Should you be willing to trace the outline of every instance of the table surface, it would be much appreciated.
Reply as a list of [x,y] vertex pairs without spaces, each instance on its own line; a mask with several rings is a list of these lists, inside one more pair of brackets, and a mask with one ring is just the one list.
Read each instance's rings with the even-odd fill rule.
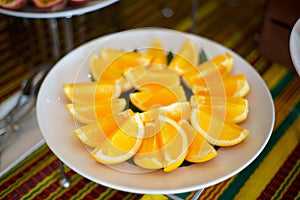
[[[194,33],[220,43],[238,53],[252,65],[263,78],[271,92],[274,101],[276,114],[274,130],[267,146],[255,161],[240,173],[216,185],[204,189],[199,199],[300,199],[300,144],[300,79],[298,75],[284,66],[266,60],[259,52],[259,45],[255,38],[259,30],[263,13],[258,13],[257,10],[262,10],[264,4],[257,0],[233,6],[221,3],[217,0],[202,1],[196,16],[197,24]],[[46,144],[41,143],[12,165],[1,175],[0,192],[1,198],[8,199],[30,198],[41,199],[140,199],[147,196],[119,191],[99,185],[79,175],[65,165],[65,170],[72,183],[68,189],[61,188],[58,184],[60,173],[57,157],[53,154]],[[161,11],[166,6],[149,0],[136,2],[132,0],[122,0],[118,6],[124,27],[131,28],[149,26],[161,26],[182,31],[189,31],[191,24],[188,6],[175,1],[170,5],[176,14],[171,18],[162,18]],[[0,77],[1,99],[8,100],[11,95],[15,93],[16,89],[29,70],[17,61],[6,50],[6,54],[1,54],[0,60],[3,64],[0,70],[5,76]],[[79,26],[83,19],[91,22],[89,16],[74,18],[72,23]],[[85,36],[92,33],[95,21],[80,34]],[[184,199],[191,199],[194,192],[177,195]],[[99,17],[106,18],[110,10],[103,10],[104,15],[100,12]],[[26,131],[35,130],[34,122]],[[166,196],[159,195],[155,197],[161,198]],[[225,23],[219,23],[221,19]],[[29,57],[34,61],[35,57]],[[75,34],[78,29],[74,28]],[[105,30],[111,28],[106,26]],[[256,15],[252,16],[255,10]]]

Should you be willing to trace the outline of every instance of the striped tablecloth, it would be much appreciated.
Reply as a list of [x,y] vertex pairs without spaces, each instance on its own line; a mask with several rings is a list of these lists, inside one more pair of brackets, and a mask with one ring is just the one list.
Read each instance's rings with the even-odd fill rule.
[[[201,1],[196,13],[194,33],[218,42],[238,53],[252,65],[259,72],[269,88],[274,99],[276,116],[274,130],[269,142],[266,147],[256,160],[240,173],[216,185],[204,189],[199,199],[300,199],[300,147],[299,143],[300,137],[300,79],[296,73],[277,63],[268,61],[259,54],[259,44],[256,39],[261,27],[264,3],[258,0],[249,2],[238,1],[237,7],[232,7],[223,1],[213,0]],[[155,196],[129,193],[105,187],[95,183],[79,175],[65,166],[66,175],[71,179],[71,186],[66,189],[61,188],[58,183],[60,176],[59,166],[57,158],[45,144],[39,148],[1,177],[0,186],[0,199],[142,199],[163,199],[167,197],[161,195]],[[120,28],[125,29],[147,26],[160,26],[188,32],[192,25],[190,14],[190,4],[181,5],[181,1],[175,2],[171,1],[170,5],[174,12],[173,18],[165,18],[161,17],[161,11],[165,6],[165,1],[142,1],[124,0],[119,3],[91,15],[73,18],[74,31],[78,41],[77,28],[78,24],[85,22],[90,25],[79,33],[85,35],[89,33],[96,34],[106,34],[109,29],[111,33]],[[8,47],[2,44],[0,62],[2,63],[0,80],[1,102],[15,91],[22,80],[30,71],[23,62],[16,59],[15,54],[6,51]],[[98,16],[106,18],[111,10],[118,11],[121,19],[120,27],[112,26],[106,29],[94,30],[96,21],[86,22]],[[10,23],[5,16],[0,16],[2,34],[0,40],[5,41],[9,36],[5,27]],[[178,195],[184,199],[191,199],[195,192]],[[25,57],[35,63],[39,62],[36,57]],[[28,23],[42,24],[44,21],[29,21]],[[85,39],[93,39],[94,35]],[[19,23],[22,22],[17,19],[13,19]]]

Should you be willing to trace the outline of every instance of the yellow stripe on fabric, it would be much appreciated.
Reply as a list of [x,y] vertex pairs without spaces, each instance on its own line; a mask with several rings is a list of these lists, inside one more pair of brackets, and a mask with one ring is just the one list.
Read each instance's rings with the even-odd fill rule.
[[[199,20],[203,18],[204,16],[209,14],[213,10],[217,7],[218,7],[218,3],[214,2],[210,2],[212,3],[206,3],[200,6],[198,7],[200,7],[196,12],[196,20]],[[174,25],[174,29],[182,31],[184,30],[188,30],[191,26],[192,25],[192,21],[190,17],[186,17],[185,19],[181,20],[182,21],[175,26]],[[201,27],[204,24],[200,24]],[[205,10],[205,12],[201,11],[204,10]]]
[[[67,188],[67,189],[60,187],[56,191],[51,193],[52,194],[48,196],[47,199],[48,200],[58,199],[58,197],[60,197],[66,190],[70,190]],[[76,173],[71,177],[69,177],[71,182],[70,188],[71,187],[76,184],[82,179],[84,178],[80,175]],[[65,168],[65,172],[66,174],[70,171],[71,171],[68,167],[66,170]],[[58,181],[57,177],[56,179],[55,177],[54,181]]]
[[22,176],[18,178],[18,182],[15,183],[10,186],[11,187],[6,188],[6,190],[3,195],[5,195],[11,192],[13,192],[14,189],[20,187],[20,185],[21,185],[27,181],[33,176],[36,174],[46,166],[50,163],[54,161],[57,158],[53,156],[47,159],[43,159],[44,161],[39,163],[39,164],[32,167],[29,172],[31,173],[26,173]]
[[257,15],[251,20],[247,26],[244,26],[244,29],[240,29],[239,32],[234,33],[231,38],[228,39],[223,45],[228,47],[232,49],[234,47],[235,47],[238,42],[245,37],[246,33],[250,32],[251,31],[253,26],[258,23],[261,19],[260,16]]
[[52,173],[47,175],[45,178],[36,185],[29,190],[27,194],[26,194],[20,198],[20,200],[25,199],[23,200],[30,199],[36,199],[34,198],[37,194],[38,196],[40,191],[41,192],[44,189],[49,187],[49,186],[57,179],[53,177],[58,177],[58,175],[59,175],[57,171],[52,171]]
[[145,196],[144,194],[140,200],[168,200],[168,197],[165,196],[160,194],[146,194]]
[[82,188],[81,188],[79,192],[70,198],[70,200],[74,199],[73,200],[83,199],[83,197],[89,193],[96,187],[97,187],[97,184],[93,183],[95,182],[90,181]]
[[104,199],[108,199],[114,195],[117,191],[117,190],[110,188],[108,188],[104,191],[106,192],[101,193],[101,195],[97,198],[100,200]]
[[[233,178],[231,178],[229,179],[224,181],[216,185],[210,187],[206,189],[205,193],[202,193],[199,198],[199,200],[216,199],[220,196],[227,187],[233,180]],[[215,197],[213,196],[216,195]]]
[[260,164],[259,166],[249,178],[241,189],[235,197],[236,200],[243,199],[256,199],[265,188],[279,169],[296,146],[298,144],[299,140],[298,130],[294,128],[300,122],[300,116],[295,121],[293,125],[286,132],[277,143],[265,158]]
[[286,176],[283,182],[282,182],[280,186],[277,190],[275,194],[273,195],[272,199],[275,200],[279,199],[283,199],[284,193],[285,192],[287,188],[289,188],[295,179],[296,179],[298,170],[299,170],[300,162],[300,160],[298,160],[294,167],[290,172],[287,177]]
[[278,64],[275,63],[263,74],[263,78],[267,85],[270,90],[272,90],[282,79],[287,73],[288,72],[286,68]]

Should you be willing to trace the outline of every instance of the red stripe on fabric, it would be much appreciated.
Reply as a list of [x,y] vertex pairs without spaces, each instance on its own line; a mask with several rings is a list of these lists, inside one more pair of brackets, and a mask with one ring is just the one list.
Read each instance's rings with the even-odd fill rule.
[[294,150],[292,152],[287,159],[280,168],[270,182],[262,192],[258,198],[257,197],[258,200],[263,199],[268,199],[272,197],[276,192],[280,186],[284,181],[284,180],[293,168],[297,162],[300,158],[300,144],[298,144]]
[[286,191],[281,199],[284,200],[291,199],[295,199],[299,192],[300,188],[300,171],[297,176],[294,180],[290,186]]

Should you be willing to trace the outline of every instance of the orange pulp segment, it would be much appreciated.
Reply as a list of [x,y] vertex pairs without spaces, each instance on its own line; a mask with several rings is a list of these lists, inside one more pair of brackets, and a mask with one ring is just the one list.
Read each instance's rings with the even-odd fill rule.
[[246,77],[244,74],[234,74],[236,75],[227,76],[223,77],[223,86],[221,85],[211,85],[211,87],[209,87],[205,85],[194,85],[192,88],[193,93],[197,95],[202,95],[206,96],[210,95],[210,92],[214,90],[222,89],[225,91],[219,93],[222,94],[225,92],[225,96],[229,97],[233,97],[237,98],[246,96],[250,90],[250,87]]
[[225,120],[228,121],[235,123],[239,123],[247,119],[248,113],[249,112],[248,103],[247,99],[239,97],[239,98],[228,97],[224,98],[220,97],[204,96],[193,95],[195,96],[191,96],[190,100],[191,102],[191,106],[196,108],[205,108],[210,111],[210,112],[218,115],[221,117],[225,117]]
[[131,158],[138,150],[142,143],[144,135],[144,126],[142,121],[138,114],[135,114],[131,116],[118,128],[107,138],[98,146],[91,152],[91,156],[97,161],[104,164],[115,164],[123,162]]
[[70,102],[75,103],[92,103],[103,100],[104,99],[114,99],[118,98],[121,94],[122,90],[122,88],[119,81],[115,81],[115,82],[99,84],[96,82],[88,82],[72,83],[64,84],[63,86],[63,90],[66,96],[69,100]]
[[73,131],[76,136],[85,144],[91,147],[95,147],[100,146],[103,141],[111,134],[122,124],[123,124],[126,119],[133,114],[132,110],[126,110],[126,111],[119,113],[115,114],[111,114],[92,123],[83,126]]
[[213,146],[208,143],[203,136],[194,129],[186,120],[183,120],[179,122],[179,124],[183,129],[187,135],[189,143],[188,151],[185,160],[196,163],[203,162],[205,162],[212,159],[217,156],[217,152],[213,147]]
[[130,68],[132,68],[150,64],[152,60],[152,56],[147,54],[135,52],[129,52],[118,50],[106,48],[102,48],[100,51],[100,58],[106,59],[107,64],[108,62],[108,67],[114,70],[123,74],[125,72]]
[[190,102],[177,102],[166,106],[165,106],[154,108],[144,112],[140,113],[141,117],[144,122],[151,122],[157,119],[159,115],[162,115],[172,119],[176,121],[179,121],[183,119],[189,119],[191,112]]
[[169,68],[175,71],[179,74],[181,75],[183,74],[191,68],[195,68],[199,63],[199,52],[195,43],[195,42],[189,39],[185,41],[179,51],[173,58],[169,64]]
[[113,100],[107,99],[94,103],[96,104],[90,103],[74,103],[66,104],[67,109],[69,112],[73,117],[73,118],[82,123],[86,124],[95,122],[98,119],[100,119],[111,114],[112,113],[116,113],[121,111],[125,109],[126,105],[126,100],[123,98],[120,98],[116,99],[111,99]]
[[151,91],[144,91],[132,93],[129,96],[131,101],[133,105],[142,111],[146,111],[153,107],[154,106],[165,106],[173,103],[178,102],[186,101],[186,98],[184,90],[182,86],[176,86],[178,87],[165,88],[155,91],[149,92]]
[[145,133],[144,138],[141,145],[139,149],[133,158],[135,164],[136,164],[141,167],[148,169],[159,169],[163,168],[163,155],[161,151],[160,150],[160,146],[159,139],[157,136],[158,131],[159,131],[157,127],[157,123],[146,123],[145,126]]
[[214,145],[223,146],[230,146],[235,145],[243,141],[249,133],[249,131],[238,125],[231,122],[227,122],[221,119],[214,115],[211,115],[210,112],[204,110],[206,109],[198,109],[196,108],[192,110],[191,119],[191,123],[194,128],[210,143]]
[[172,70],[168,69],[167,67],[163,67],[161,66],[157,67],[157,64],[149,64],[151,65],[134,68],[133,68],[129,70],[125,73],[126,80],[127,79],[131,84],[136,89],[144,91],[144,90],[149,91],[160,89],[163,87],[172,87],[179,86],[180,84],[180,78],[178,74]]
[[163,167],[165,172],[170,172],[176,169],[181,165],[185,158],[187,153],[188,145],[188,139],[183,129],[174,120],[167,118],[163,116],[159,116],[157,123],[160,128],[158,132],[152,136],[144,139],[141,146],[134,157],[135,164],[144,168],[151,169],[156,168]]
[[228,53],[226,52],[217,56],[212,59],[205,62],[196,67],[192,68],[186,71],[183,75],[183,79],[185,83],[189,87],[191,87],[195,85],[201,85],[207,81],[206,79],[217,74],[224,76],[228,75],[231,71],[233,66],[233,57]]
[[152,62],[150,63],[159,64],[165,66],[167,65],[167,59],[164,48],[163,47],[161,40],[157,38],[153,40],[148,51],[147,50],[147,54],[152,56],[153,58]]

